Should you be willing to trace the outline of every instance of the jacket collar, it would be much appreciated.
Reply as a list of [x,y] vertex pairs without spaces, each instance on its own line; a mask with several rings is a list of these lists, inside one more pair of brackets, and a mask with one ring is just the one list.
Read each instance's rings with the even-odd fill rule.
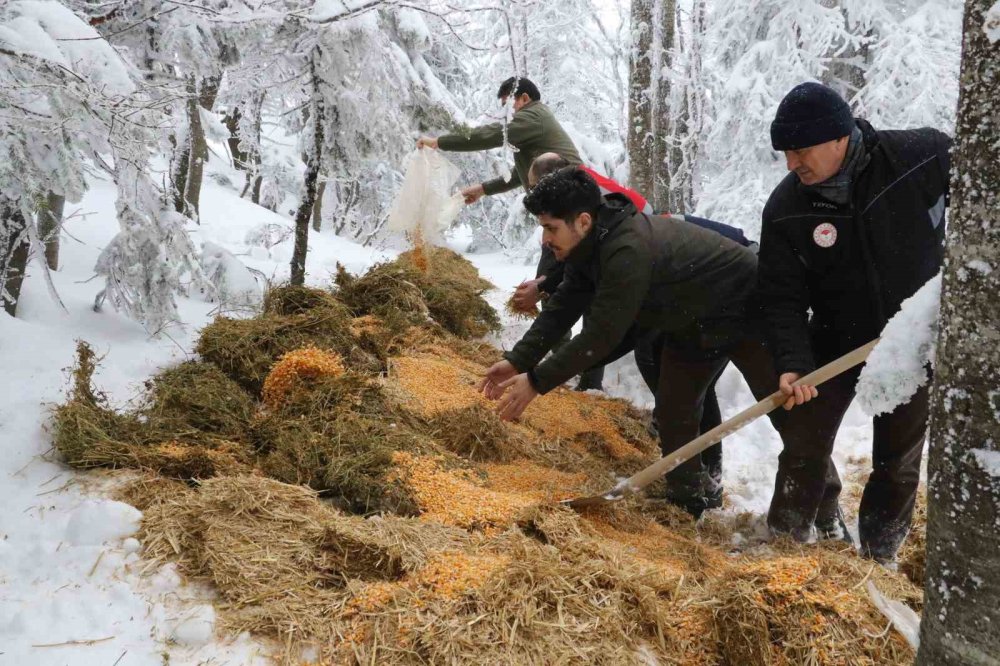
[[603,240],[625,220],[638,212],[633,203],[626,197],[619,193],[611,193],[604,197],[604,203],[598,211],[597,220],[588,233],[568,255],[566,261],[575,267],[583,267],[592,261],[595,251]]

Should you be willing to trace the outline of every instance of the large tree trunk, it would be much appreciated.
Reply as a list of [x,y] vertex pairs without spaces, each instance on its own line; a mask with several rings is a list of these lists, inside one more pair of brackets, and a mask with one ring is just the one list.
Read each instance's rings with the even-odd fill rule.
[[37,213],[37,226],[39,237],[44,244],[46,262],[50,270],[58,270],[61,228],[65,202],[65,196],[48,191],[44,200],[40,203]]
[[652,173],[650,168],[652,153],[652,119],[650,114],[652,106],[651,92],[652,74],[651,54],[653,35],[653,14],[654,0],[631,0],[630,20],[631,44],[629,71],[629,127],[627,149],[630,168],[629,186],[639,192],[651,197],[653,193]]
[[218,77],[210,77],[200,80],[196,85],[193,78],[190,82],[187,106],[188,116],[188,126],[190,134],[190,158],[184,197],[188,205],[188,212],[196,221],[199,217],[200,193],[203,180],[204,165],[209,156],[207,142],[199,108],[203,108],[211,113],[217,94],[220,81]]
[[657,209],[668,209],[670,194],[670,174],[667,164],[670,152],[671,96],[671,83],[667,74],[672,63],[671,59],[675,33],[676,11],[675,0],[659,0],[653,9],[659,9],[659,15],[654,17],[654,55],[652,63],[654,73],[652,87],[655,92],[653,108],[651,112],[652,145],[653,149],[650,166],[652,178],[652,190],[645,190],[646,196],[651,196]]
[[310,61],[313,101],[310,117],[313,125],[313,145],[307,156],[304,183],[304,193],[295,217],[295,238],[290,272],[292,285],[303,285],[305,278],[305,266],[307,253],[309,226],[312,212],[316,201],[317,183],[321,165],[324,140],[324,113],[319,80],[316,74],[316,61],[318,54],[314,54]]
[[925,599],[917,664],[923,666],[996,665],[1000,651],[1000,354],[996,351],[1000,337],[1000,199],[1000,116],[997,104],[997,89],[1000,84],[1000,39],[991,43],[984,29],[984,15],[995,0],[966,1],[960,93],[951,185],[952,205],[948,229],[935,379],[932,391],[928,493],[928,509]]
[[0,299],[6,312],[14,317],[28,260],[30,245],[28,235],[27,222],[16,202],[4,198],[0,194]]

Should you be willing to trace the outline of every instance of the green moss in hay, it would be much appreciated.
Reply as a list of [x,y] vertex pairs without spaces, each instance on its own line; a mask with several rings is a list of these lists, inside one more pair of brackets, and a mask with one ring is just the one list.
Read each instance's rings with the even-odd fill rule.
[[415,516],[418,510],[409,490],[391,478],[393,467],[392,454],[397,451],[438,452],[438,447],[413,427],[419,420],[385,393],[377,381],[348,371],[343,376],[322,378],[305,391],[293,393],[282,408],[259,417],[253,429],[253,445],[262,457],[259,465],[266,475],[287,483],[306,485],[320,492],[345,510],[362,515],[379,511]]
[[128,446],[155,437],[136,416],[119,414],[110,408],[104,395],[93,389],[92,378],[98,360],[87,342],[79,341],[77,345],[77,362],[72,371],[73,385],[68,401],[53,409],[51,429],[54,445],[64,461],[71,466],[87,468],[92,467],[124,465],[128,458]]
[[357,369],[378,372],[381,364],[357,346],[350,332],[351,314],[344,306],[316,308],[300,314],[287,316],[266,314],[250,319],[218,318],[202,330],[196,349],[203,359],[214,364],[235,381],[255,395],[259,395],[265,379],[273,364],[286,352],[309,346],[335,351],[343,357],[348,365]]
[[262,309],[264,313],[269,314],[286,316],[300,314],[316,309],[327,308],[342,308],[343,304],[339,302],[333,293],[329,291],[310,287],[285,284],[270,288],[265,295]]
[[198,433],[209,433],[225,439],[236,440],[245,439],[247,427],[256,408],[253,398],[215,365],[203,362],[189,361],[164,371],[148,382],[147,386],[150,390],[148,403],[144,410],[148,422],[156,425],[157,429],[171,433],[175,439]]
[[433,247],[429,252],[426,271],[421,268],[412,251],[401,255],[394,261],[377,265],[360,278],[352,276],[339,266],[337,275],[338,297],[359,315],[374,314],[399,325],[416,325],[426,322],[427,315],[449,332],[462,338],[475,338],[500,329],[499,316],[481,295],[493,285],[481,278],[472,264],[449,250]]
[[418,515],[419,509],[409,490],[392,479],[392,456],[395,451],[429,449],[434,447],[411,431],[368,418],[344,416],[331,420],[286,420],[275,418],[261,424],[260,434],[268,439],[264,447],[269,452],[261,459],[260,468],[268,476],[286,483],[309,486],[346,511],[359,514],[386,512],[404,515]]

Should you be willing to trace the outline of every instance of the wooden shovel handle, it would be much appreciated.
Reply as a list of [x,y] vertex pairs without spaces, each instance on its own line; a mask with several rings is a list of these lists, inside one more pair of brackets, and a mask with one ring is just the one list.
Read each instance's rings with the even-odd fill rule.
[[[637,492],[705,449],[740,429],[752,421],[769,413],[783,404],[789,398],[779,390],[681,447],[677,450],[655,462],[619,484],[610,494],[629,494]],[[864,362],[879,340],[876,339],[846,354],[799,379],[792,385],[804,385],[817,386]]]

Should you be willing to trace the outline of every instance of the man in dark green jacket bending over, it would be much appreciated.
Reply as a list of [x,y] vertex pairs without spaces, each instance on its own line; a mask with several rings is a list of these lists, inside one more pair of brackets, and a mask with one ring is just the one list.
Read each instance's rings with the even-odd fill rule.
[[[541,100],[540,92],[533,82],[523,77],[510,77],[501,84],[496,95],[503,105],[511,101],[515,113],[509,123],[495,123],[436,138],[422,136],[417,143],[418,147],[428,147],[450,152],[482,151],[502,147],[505,139],[516,150],[509,180],[500,177],[463,188],[462,192],[466,204],[474,203],[484,196],[504,193],[520,187],[529,190],[529,170],[536,157],[544,153],[556,153],[572,165],[580,165],[582,161],[573,142],[550,110]],[[535,278],[520,285],[517,293],[529,296],[528,300],[537,301],[541,294],[553,294],[563,279],[563,267],[548,248],[543,248]],[[602,389],[603,367],[597,367],[581,375],[577,389]]]
[[[604,198],[593,178],[572,166],[542,178],[523,202],[543,227],[543,241],[565,265],[565,278],[527,333],[500,362],[489,368],[479,387],[489,399],[501,399],[497,411],[506,420],[518,418],[531,401],[593,365],[607,363],[631,350],[637,338],[660,333],[665,335],[656,400],[662,452],[667,455],[698,435],[706,390],[732,359],[759,400],[772,393],[777,377],[760,329],[753,299],[757,259],[753,251],[721,235],[685,221],[668,222],[640,213],[626,197],[614,194]],[[667,498],[697,516],[706,508],[711,483],[698,455],[668,474]],[[570,327],[589,309],[581,334],[547,358],[543,358]],[[773,419],[780,432],[784,412]]]

